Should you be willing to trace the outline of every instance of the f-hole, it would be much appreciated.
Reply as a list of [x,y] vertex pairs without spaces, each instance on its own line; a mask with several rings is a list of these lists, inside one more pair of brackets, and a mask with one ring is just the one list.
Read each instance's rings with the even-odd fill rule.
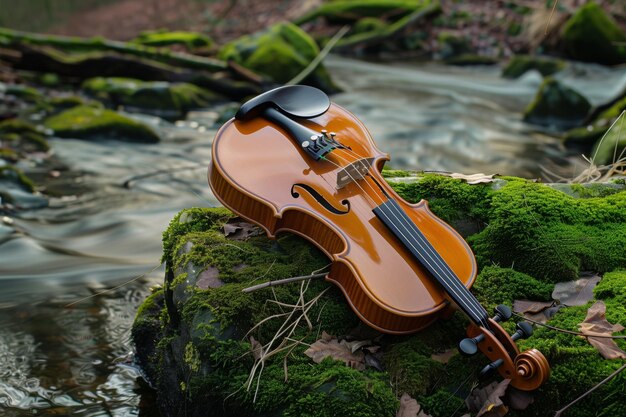
[[337,208],[331,203],[327,200],[316,190],[312,187],[306,184],[300,183],[295,183],[291,188],[291,194],[293,198],[299,198],[300,194],[296,190],[296,186],[304,190],[310,194],[322,207],[331,213],[337,215],[344,215],[350,212],[350,204],[349,200],[345,199],[341,201],[341,204],[347,208],[344,210]]

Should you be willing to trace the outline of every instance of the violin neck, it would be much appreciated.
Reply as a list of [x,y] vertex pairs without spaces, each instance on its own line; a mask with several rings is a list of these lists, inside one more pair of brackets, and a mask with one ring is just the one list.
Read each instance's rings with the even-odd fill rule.
[[411,253],[426,269],[464,313],[477,325],[489,329],[488,318],[488,313],[461,281],[424,235],[396,201],[390,198],[372,210],[374,214],[383,222]]

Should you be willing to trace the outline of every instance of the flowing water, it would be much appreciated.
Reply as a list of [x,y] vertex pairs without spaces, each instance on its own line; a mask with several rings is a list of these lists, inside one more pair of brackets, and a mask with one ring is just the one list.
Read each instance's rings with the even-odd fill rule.
[[[206,171],[217,112],[209,110],[190,113],[185,121],[170,123],[151,116],[135,115],[157,128],[165,139],[158,145],[131,144],[106,140],[95,142],[53,139],[52,146],[58,159],[69,165],[76,175],[60,174],[64,196],[51,199],[49,206],[4,217],[0,225],[0,416],[52,415],[109,416],[154,415],[154,401],[150,390],[141,382],[140,371],[132,366],[130,328],[136,309],[152,287],[162,281],[160,234],[174,214],[185,207],[218,205],[206,184]],[[346,91],[332,99],[357,115],[370,130],[381,149],[392,155],[391,167],[472,173],[479,172],[539,177],[539,164],[569,166],[571,159],[560,146],[558,139],[522,123],[520,113],[531,100],[542,78],[533,72],[516,81],[501,80],[496,69],[465,69],[405,63],[383,65],[330,56],[326,66]],[[597,104],[609,99],[626,86],[626,69],[608,69],[592,66],[577,66],[559,76],[564,83],[575,86]],[[83,300],[104,290],[108,292]]]

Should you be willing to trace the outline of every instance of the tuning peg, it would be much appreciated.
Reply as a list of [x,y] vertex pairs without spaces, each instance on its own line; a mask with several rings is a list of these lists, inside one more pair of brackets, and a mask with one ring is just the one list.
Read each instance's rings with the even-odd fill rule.
[[479,379],[484,379],[490,377],[497,369],[497,368],[503,364],[503,359],[498,359],[484,367],[479,373]]
[[478,348],[477,344],[484,340],[484,334],[480,334],[473,338],[466,338],[460,341],[458,346],[459,350],[463,355],[470,356],[474,355],[478,352]]
[[527,322],[521,322],[516,325],[517,330],[511,337],[512,340],[515,341],[519,339],[525,339],[529,337],[533,334],[533,329],[531,325]]
[[502,304],[495,307],[495,315],[492,319],[497,322],[504,322],[511,318],[512,314],[512,313],[511,309],[507,306]]

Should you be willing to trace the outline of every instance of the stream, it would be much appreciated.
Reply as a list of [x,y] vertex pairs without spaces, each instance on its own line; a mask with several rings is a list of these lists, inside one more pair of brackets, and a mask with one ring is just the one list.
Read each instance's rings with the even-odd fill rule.
[[[48,207],[30,210],[0,219],[0,414],[4,416],[61,415],[96,416],[155,415],[153,393],[141,379],[141,371],[133,366],[130,328],[137,308],[153,287],[162,283],[161,236],[169,221],[181,208],[218,205],[207,185],[206,172],[217,112],[210,109],[188,113],[187,119],[173,123],[148,115],[132,115],[153,125],[165,139],[158,145],[131,144],[110,140],[91,142],[66,139],[50,140],[55,156],[79,174],[64,179],[65,195],[51,199]],[[380,64],[330,56],[325,63],[333,77],[346,91],[331,98],[358,116],[370,130],[380,149],[392,155],[389,165],[394,168],[541,177],[541,166],[567,171],[577,169],[576,156],[566,153],[557,137],[521,122],[521,112],[533,98],[542,77],[533,71],[516,80],[501,80],[498,68],[461,68],[405,62]],[[616,69],[577,64],[557,75],[558,80],[583,92],[594,105],[607,101],[626,87],[626,68]]]

